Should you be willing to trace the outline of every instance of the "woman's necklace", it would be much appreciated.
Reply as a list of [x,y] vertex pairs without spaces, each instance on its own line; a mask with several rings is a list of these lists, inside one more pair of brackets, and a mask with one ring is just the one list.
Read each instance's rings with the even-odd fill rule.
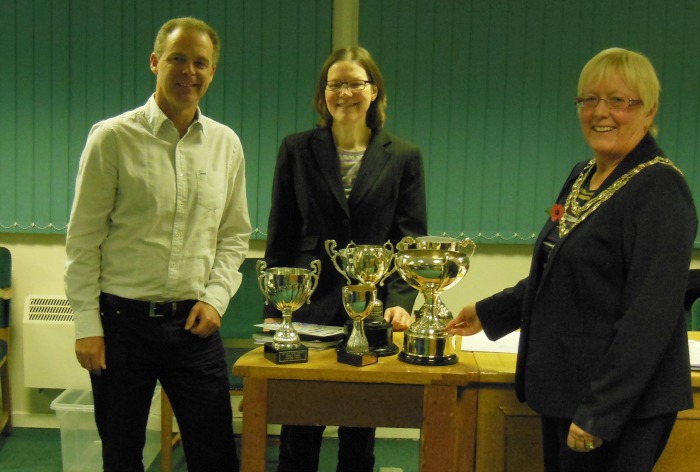
[[630,179],[649,166],[659,163],[669,165],[683,175],[681,171],[669,159],[662,157],[654,157],[656,158],[640,164],[623,175],[618,178],[613,184],[588,201],[583,205],[579,205],[579,199],[582,186],[587,179],[595,163],[594,158],[589,162],[573,184],[571,191],[566,200],[562,217],[559,221],[559,235],[562,239],[577,226],[597,210],[599,206],[610,198],[627,183]]

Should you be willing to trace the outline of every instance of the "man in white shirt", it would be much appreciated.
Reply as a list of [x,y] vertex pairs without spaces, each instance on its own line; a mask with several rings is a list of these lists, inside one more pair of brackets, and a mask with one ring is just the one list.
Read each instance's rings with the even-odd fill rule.
[[150,404],[157,379],[168,394],[179,424],[189,471],[238,471],[228,387],[228,371],[218,330],[229,301],[241,283],[239,267],[246,256],[251,229],[247,207],[243,153],[239,137],[229,128],[202,115],[197,105],[212,81],[220,53],[219,35],[207,23],[191,18],[177,18],[164,23],[157,36],[149,64],[157,79],[155,93],[144,106],[93,125],[81,158],[66,244],[67,258],[65,274],[66,293],[75,314],[76,352],[80,364],[91,373],[96,421],[102,441],[104,471],[143,471],[142,452]]

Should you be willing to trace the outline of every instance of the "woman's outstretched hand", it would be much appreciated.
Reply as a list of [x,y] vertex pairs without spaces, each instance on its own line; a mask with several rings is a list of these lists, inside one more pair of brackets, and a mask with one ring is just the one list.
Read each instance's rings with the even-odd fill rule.
[[473,304],[464,307],[457,316],[446,325],[446,329],[449,334],[455,335],[470,336],[481,332],[483,328],[481,323],[477,315],[475,305]]

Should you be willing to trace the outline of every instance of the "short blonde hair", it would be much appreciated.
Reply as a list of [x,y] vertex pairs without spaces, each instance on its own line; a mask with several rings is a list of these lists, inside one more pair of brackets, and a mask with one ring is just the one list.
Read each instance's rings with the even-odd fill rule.
[[162,26],[157,34],[154,44],[154,53],[156,58],[160,58],[165,48],[167,37],[174,31],[179,28],[187,30],[194,30],[207,34],[211,40],[213,45],[213,53],[212,55],[213,65],[217,65],[220,57],[221,42],[217,32],[204,21],[191,17],[183,17],[181,18],[175,18],[168,21]]
[[[621,48],[609,48],[600,52],[591,59],[583,68],[578,81],[577,95],[582,97],[585,88],[599,81],[610,78],[616,75],[620,76],[630,88],[636,90],[643,103],[642,108],[644,115],[655,107],[658,109],[661,87],[654,68],[649,59],[641,53]],[[657,135],[658,129],[653,122],[650,131],[653,135]]]

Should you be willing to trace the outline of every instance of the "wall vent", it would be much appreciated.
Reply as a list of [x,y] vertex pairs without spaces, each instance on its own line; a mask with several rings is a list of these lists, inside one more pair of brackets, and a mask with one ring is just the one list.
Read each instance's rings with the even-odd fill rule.
[[74,322],[74,316],[68,300],[64,298],[49,298],[32,296],[28,298],[29,306],[28,321],[61,321]]

